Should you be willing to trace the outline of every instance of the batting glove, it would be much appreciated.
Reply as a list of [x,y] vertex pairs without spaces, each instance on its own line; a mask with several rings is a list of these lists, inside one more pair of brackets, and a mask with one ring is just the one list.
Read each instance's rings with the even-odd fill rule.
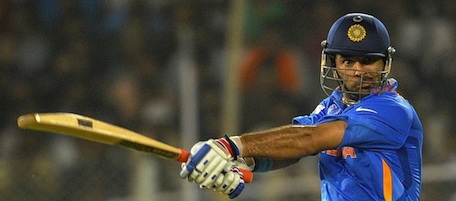
[[199,184],[199,188],[204,188],[211,189],[217,192],[219,192],[225,194],[229,196],[229,198],[234,198],[238,196],[243,190],[245,186],[245,181],[244,183],[242,172],[238,169],[240,168],[235,167],[232,161],[229,161],[225,167],[223,172],[217,175],[217,177],[209,183],[199,183],[195,179],[195,183]]
[[226,194],[231,198],[237,197],[242,191],[244,187],[244,174],[238,168],[234,167],[233,159],[238,158],[239,152],[237,145],[225,136],[225,138],[214,140],[212,139],[205,142],[199,142],[191,148],[189,160],[183,164],[180,174],[181,178],[186,179],[191,182],[194,181],[202,187],[212,188],[217,191]]
[[211,186],[200,185],[201,188],[206,187],[213,190],[221,193],[228,194],[229,198],[234,198],[240,195],[245,187],[245,183],[251,182],[251,172],[246,169],[250,169],[249,168],[243,159],[239,157],[239,159],[235,161],[231,161],[226,165],[225,169],[225,173],[218,175],[216,179]]

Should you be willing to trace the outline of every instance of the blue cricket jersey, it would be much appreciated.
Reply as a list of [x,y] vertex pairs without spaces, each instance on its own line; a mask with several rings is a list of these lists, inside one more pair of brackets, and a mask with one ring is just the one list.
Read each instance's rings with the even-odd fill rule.
[[313,125],[336,120],[345,120],[348,124],[342,142],[336,150],[325,150],[320,153],[319,169],[321,180],[321,199],[325,201],[360,200],[411,200],[415,201],[420,199],[422,156],[423,130],[421,123],[415,110],[407,101],[396,92],[397,84],[396,80],[390,78],[384,91],[377,93],[373,93],[363,98],[354,105],[347,106],[341,103],[341,93],[336,91],[330,96],[323,100],[310,115],[294,117],[293,124],[304,125]]

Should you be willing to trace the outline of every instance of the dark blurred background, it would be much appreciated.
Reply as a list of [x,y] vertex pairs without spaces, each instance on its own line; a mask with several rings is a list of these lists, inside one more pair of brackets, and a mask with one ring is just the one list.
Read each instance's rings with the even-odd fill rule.
[[[179,164],[126,150],[42,132],[19,130],[16,125],[16,118],[24,113],[43,112],[73,112],[93,117],[140,132],[170,144],[189,149],[196,140],[219,137],[229,131],[231,135],[290,123],[293,116],[309,114],[325,95],[319,87],[320,42],[325,39],[330,26],[339,17],[349,12],[363,12],[372,14],[382,20],[390,32],[392,45],[398,50],[393,59],[392,76],[399,80],[399,92],[416,107],[425,129],[424,162],[422,200],[456,200],[456,149],[455,114],[456,92],[454,79],[456,75],[456,0],[388,0],[384,1],[294,0],[275,1],[271,0],[239,1],[201,0],[0,0],[0,200],[76,200],[81,201],[104,200],[108,201],[145,200],[227,200],[222,196],[179,180]],[[255,176],[255,181],[248,185],[238,200],[320,200],[316,157],[310,157],[289,168]],[[237,121],[228,127],[224,118]],[[240,45],[230,48],[228,41],[235,41]],[[231,111],[238,111],[234,117],[224,117]],[[226,106],[228,100],[234,100],[234,107]],[[230,91],[228,85],[235,87],[235,95]],[[236,38],[232,33],[242,33]],[[234,79],[228,78],[234,72]]]

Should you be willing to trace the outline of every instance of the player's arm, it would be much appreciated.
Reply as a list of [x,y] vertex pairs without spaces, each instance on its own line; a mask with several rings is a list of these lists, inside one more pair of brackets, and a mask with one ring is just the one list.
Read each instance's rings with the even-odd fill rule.
[[[197,143],[191,150],[190,160],[182,166],[181,177],[190,181],[194,181],[202,187],[210,187],[217,191],[227,194],[232,198],[238,196],[242,191],[244,187],[244,183],[242,174],[234,174],[228,170],[232,167],[242,167],[244,165],[251,170],[256,170],[267,171],[280,168],[296,162],[300,158],[317,153],[322,150],[331,149],[336,147],[341,143],[347,123],[343,121],[334,121],[312,126],[288,125],[260,132],[254,132],[238,136],[226,137]],[[253,164],[246,163],[244,160],[255,159]],[[258,161],[259,157],[267,160],[265,161]],[[241,160],[240,164],[235,162]]]
[[300,158],[317,153],[321,151],[336,148],[342,141],[347,123],[341,120],[328,122],[313,126],[299,125],[288,125],[275,128],[259,132],[248,133],[240,136],[240,143],[239,147],[241,148],[240,155],[243,157],[261,157],[282,160]]
[[241,136],[238,141],[238,146],[242,148],[241,156],[246,159],[247,165],[255,172],[265,172],[278,169],[283,168],[296,163],[303,157],[315,154],[323,150],[332,149],[338,146],[341,142],[345,131],[346,125],[346,121],[334,121],[316,125],[287,125],[259,132],[248,133]]

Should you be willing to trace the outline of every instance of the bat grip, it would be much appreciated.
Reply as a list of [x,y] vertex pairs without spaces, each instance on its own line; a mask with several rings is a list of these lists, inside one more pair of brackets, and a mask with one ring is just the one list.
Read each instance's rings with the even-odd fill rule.
[[243,179],[245,183],[251,183],[253,179],[253,172],[249,171],[250,170],[240,168],[239,171],[242,172],[243,176]]
[[180,148],[181,152],[177,159],[176,160],[180,162],[187,162],[188,158],[189,158],[190,154],[187,150],[181,149]]
[[[240,168],[239,170],[243,175],[243,179],[245,183],[249,183],[252,182],[253,178],[253,172],[249,171],[250,170]],[[180,154],[176,159],[177,161],[182,162],[187,162],[188,158],[189,158],[190,154],[187,150],[181,149],[180,148],[181,152]]]

